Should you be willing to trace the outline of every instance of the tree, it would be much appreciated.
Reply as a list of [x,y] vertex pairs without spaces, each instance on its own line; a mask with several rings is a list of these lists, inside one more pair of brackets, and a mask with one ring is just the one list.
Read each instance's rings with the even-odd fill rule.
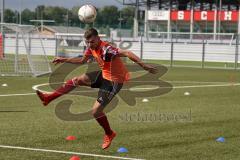
[[31,24],[30,20],[36,19],[35,18],[35,12],[32,11],[28,9],[24,9],[22,12],[22,24]]
[[15,12],[10,9],[5,9],[4,14],[4,19],[5,23],[16,23],[18,14],[16,15],[15,16]]
[[[40,5],[36,7],[34,11],[32,11],[28,9],[24,9],[22,12],[22,24],[33,24],[29,22],[32,19],[38,19],[55,20],[55,25],[60,25],[79,26],[83,28],[87,26],[89,27],[89,25],[87,25],[80,21],[78,15],[78,11],[80,7],[81,6],[76,6],[71,9],[64,8],[64,7]],[[94,27],[100,28],[101,26],[103,29],[114,28],[118,28],[120,23],[119,22],[120,14],[123,19],[121,22],[123,28],[131,28],[131,27],[133,23],[134,11],[134,7],[126,7],[119,11],[117,7],[115,6],[106,6],[102,8],[96,8],[97,12],[97,17],[94,23]],[[19,21],[19,15],[18,11],[13,11],[9,9],[5,9],[5,22],[10,23],[18,23]]]
[[69,9],[67,9],[63,7],[56,7],[48,6],[50,7],[46,7],[44,10],[45,19],[55,20],[55,23],[60,25],[64,25],[66,22],[66,18],[68,10]]
[[102,25],[103,27],[105,26],[109,26],[115,28],[119,27],[118,26],[119,21],[118,23],[119,14],[118,9],[116,6],[106,6],[102,8],[101,8],[98,13],[99,15],[99,19],[100,17],[102,21]]
[[36,7],[35,10],[36,19],[43,19],[44,18],[44,14],[45,6],[44,5],[40,5]]
[[71,25],[76,26],[81,26],[79,25],[84,26],[84,24],[79,20],[78,15],[78,11],[80,7],[81,6],[76,6],[72,8],[69,13],[69,18],[71,22]]
[[128,7],[123,8],[120,12],[121,12],[121,16],[123,20],[122,21],[122,26],[124,27],[131,28],[133,25],[135,8],[130,6]]
[[94,23],[96,24],[93,24],[97,27],[102,27],[100,26],[104,25],[103,20],[102,13],[101,15],[100,9],[96,8],[97,14],[97,15],[96,19]]

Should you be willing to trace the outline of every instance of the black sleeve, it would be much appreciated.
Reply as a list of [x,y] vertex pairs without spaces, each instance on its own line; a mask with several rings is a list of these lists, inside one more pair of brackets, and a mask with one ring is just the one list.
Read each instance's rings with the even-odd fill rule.
[[108,62],[111,61],[114,56],[118,54],[118,49],[112,46],[108,45],[106,46],[105,46],[102,48],[103,52],[103,60]]

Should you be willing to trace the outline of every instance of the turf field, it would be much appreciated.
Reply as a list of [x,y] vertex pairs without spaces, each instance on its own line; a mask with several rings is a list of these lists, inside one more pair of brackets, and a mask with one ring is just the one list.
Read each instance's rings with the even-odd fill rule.
[[[240,128],[239,124],[240,118],[240,80],[239,71],[229,70],[206,69],[194,68],[168,68],[168,70],[159,80],[163,80],[172,84],[173,88],[170,92],[158,96],[154,95],[151,97],[138,97],[135,106],[129,106],[127,102],[118,97],[120,101],[115,109],[107,114],[112,127],[118,134],[111,146],[107,151],[103,151],[100,146],[102,142],[103,131],[98,125],[95,120],[81,121],[64,121],[58,118],[55,113],[55,108],[58,103],[64,100],[73,100],[71,112],[76,114],[84,112],[90,109],[94,101],[94,98],[78,95],[65,95],[53,102],[47,107],[43,107],[32,89],[33,86],[49,82],[49,76],[39,77],[0,77],[0,84],[7,84],[7,87],[0,86],[0,159],[23,160],[68,160],[71,156],[79,154],[82,160],[105,159],[113,159],[130,158],[156,160],[160,159],[169,160],[174,160],[178,159],[183,160],[206,159],[210,160],[229,159],[240,159],[240,151],[239,147],[240,143]],[[135,89],[139,87],[138,93],[156,87],[149,79],[142,86],[135,86]],[[72,72],[67,78],[84,72],[84,68]],[[128,149],[128,153],[117,153],[118,147],[124,147]],[[70,141],[66,141],[65,138],[70,135],[76,136],[78,140]],[[135,72],[132,77],[142,76],[145,72]],[[39,86],[40,89],[49,91],[49,85]],[[216,142],[217,137],[224,137],[226,142]],[[148,100],[148,102],[143,102],[143,99]],[[93,89],[91,93],[97,93]],[[187,91],[190,95],[184,95]]]

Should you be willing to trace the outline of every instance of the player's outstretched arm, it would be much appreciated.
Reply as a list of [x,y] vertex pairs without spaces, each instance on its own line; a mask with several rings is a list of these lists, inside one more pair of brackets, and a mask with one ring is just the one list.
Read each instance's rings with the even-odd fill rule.
[[55,57],[53,61],[54,64],[65,63],[65,62],[68,63],[78,64],[82,64],[86,62],[88,62],[86,61],[90,58],[89,57],[84,55],[83,57],[79,57],[69,58],[59,57]]
[[119,52],[118,56],[125,57],[127,57],[131,60],[136,63],[140,66],[145,70],[153,74],[156,74],[158,71],[155,67],[144,63],[145,62],[140,61],[142,60],[132,52],[128,50],[120,50],[119,48]]

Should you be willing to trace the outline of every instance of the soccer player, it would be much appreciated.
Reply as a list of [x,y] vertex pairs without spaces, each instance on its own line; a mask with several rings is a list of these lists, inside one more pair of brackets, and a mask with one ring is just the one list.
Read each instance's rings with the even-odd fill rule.
[[110,126],[107,118],[103,111],[106,106],[112,99],[120,90],[125,82],[129,79],[129,74],[127,70],[120,57],[127,57],[131,60],[139,65],[145,70],[153,74],[157,73],[157,69],[150,65],[144,64],[135,54],[130,51],[126,50],[122,50],[114,47],[106,42],[102,41],[99,36],[97,30],[91,28],[86,31],[84,35],[86,42],[88,48],[87,48],[83,57],[70,58],[56,57],[52,62],[56,64],[63,63],[67,63],[82,64],[86,62],[93,56],[100,68],[100,70],[84,74],[69,80],[67,80],[65,84],[51,93],[43,93],[39,91],[36,91],[43,104],[45,106],[58,97],[71,91],[77,86],[88,86],[94,88],[99,88],[98,97],[93,106],[92,110],[92,114],[96,120],[99,124],[105,130],[105,135],[103,140],[102,149],[106,149],[110,146],[113,139],[116,135],[116,132],[113,131]]

